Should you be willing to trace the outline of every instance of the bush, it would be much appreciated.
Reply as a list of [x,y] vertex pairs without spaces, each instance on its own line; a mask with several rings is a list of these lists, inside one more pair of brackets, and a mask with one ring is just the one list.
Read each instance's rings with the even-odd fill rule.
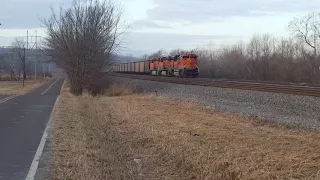
[[75,0],[71,8],[63,9],[62,6],[58,17],[53,11],[51,18],[44,21],[48,34],[45,42],[47,54],[51,55],[58,66],[62,67],[68,76],[71,85],[70,92],[75,95],[81,95],[86,88],[89,92],[93,92],[92,89],[96,89],[96,87],[91,87],[99,84],[100,73],[113,63],[109,58],[118,46],[119,28],[119,24],[121,16],[118,6],[110,1],[88,0]]

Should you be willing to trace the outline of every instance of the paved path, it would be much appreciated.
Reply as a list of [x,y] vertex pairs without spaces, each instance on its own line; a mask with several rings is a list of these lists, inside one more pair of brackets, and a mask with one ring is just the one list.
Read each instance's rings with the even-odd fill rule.
[[25,180],[28,173],[29,169],[38,147],[55,102],[60,92],[61,86],[64,80],[62,79],[54,79],[36,89],[25,95],[16,97],[0,104],[0,180]]

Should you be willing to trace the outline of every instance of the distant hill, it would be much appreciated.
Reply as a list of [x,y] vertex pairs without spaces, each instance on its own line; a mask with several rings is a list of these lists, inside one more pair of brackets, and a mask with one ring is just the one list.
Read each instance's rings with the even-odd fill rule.
[[138,61],[142,61],[142,59],[137,57],[132,56],[128,56],[124,55],[114,54],[111,58],[115,60],[115,62],[119,63],[134,62]]
[[[137,57],[135,57],[131,55],[125,55],[117,54],[113,54],[111,57],[111,59],[115,60],[116,63],[120,63],[133,62],[142,61],[142,59]],[[14,51],[12,47],[0,47],[0,55],[6,54],[6,53]],[[52,68],[56,68],[57,67],[53,64],[55,63],[50,63],[50,64]],[[29,57],[29,60],[33,58]],[[30,54],[29,52],[29,56],[31,56]]]

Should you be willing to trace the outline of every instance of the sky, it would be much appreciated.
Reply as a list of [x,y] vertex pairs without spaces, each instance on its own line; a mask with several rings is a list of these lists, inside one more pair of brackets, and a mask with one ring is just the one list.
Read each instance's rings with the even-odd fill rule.
[[[178,48],[183,49],[188,49],[200,47],[219,47],[223,45],[228,45],[236,43],[240,41],[244,42],[249,40],[255,34],[261,34],[268,33],[277,36],[289,36],[290,33],[287,28],[288,23],[295,17],[301,16],[311,12],[316,12],[320,7],[320,0],[216,0],[112,0],[124,7],[123,12],[122,22],[129,27],[122,38],[122,45],[119,51],[122,54],[131,54],[136,57],[162,49],[167,51]],[[72,0],[0,0],[0,41],[0,46],[10,46],[13,38],[19,36],[27,36],[27,29],[30,34],[34,35],[36,31],[39,36],[45,37],[45,32],[41,23],[41,19],[47,18],[51,15],[50,7],[58,8],[61,5],[68,7],[71,4]]]

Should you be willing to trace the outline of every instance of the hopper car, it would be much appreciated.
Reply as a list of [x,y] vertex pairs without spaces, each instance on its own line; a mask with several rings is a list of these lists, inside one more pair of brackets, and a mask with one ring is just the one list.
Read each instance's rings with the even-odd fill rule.
[[143,61],[123,63],[116,65],[115,71],[120,73],[135,74],[139,74],[157,76],[164,76],[187,77],[199,77],[198,56],[195,54],[184,54],[180,55],[164,57],[153,58],[149,60]]

